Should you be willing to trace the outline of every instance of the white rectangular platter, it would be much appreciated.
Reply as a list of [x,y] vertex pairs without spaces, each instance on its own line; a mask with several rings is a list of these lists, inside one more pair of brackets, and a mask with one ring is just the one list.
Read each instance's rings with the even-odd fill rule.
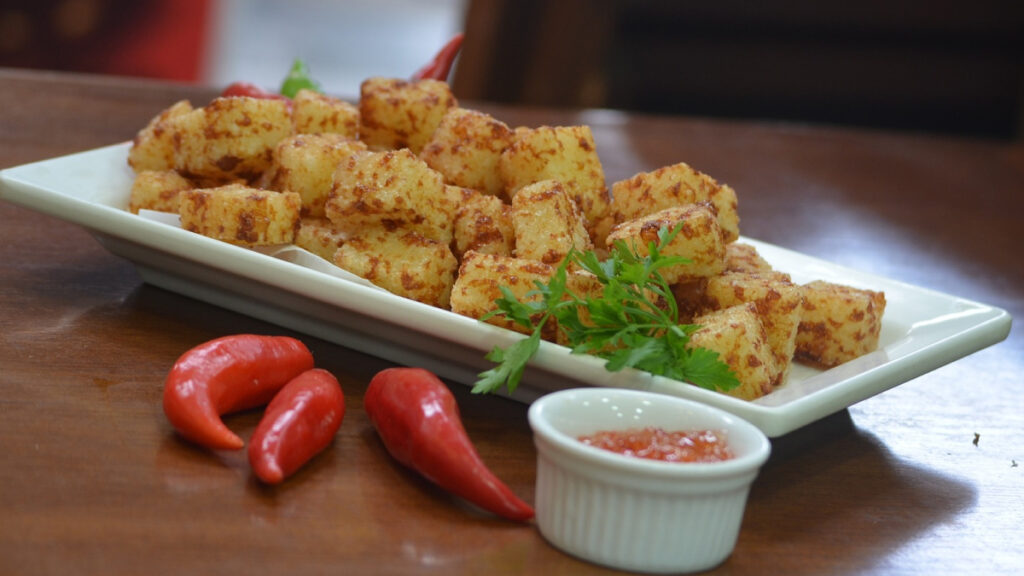
[[[398,363],[425,367],[452,381],[472,385],[478,373],[492,366],[483,356],[496,345],[506,346],[520,335],[412,301],[346,278],[331,266],[309,267],[295,261],[213,240],[167,224],[126,212],[133,174],[126,163],[128,142],[0,171],[0,198],[88,228],[107,250],[133,262],[145,282]],[[638,388],[693,399],[728,411],[757,425],[769,436],[778,437],[1000,341],[1008,336],[1012,319],[1005,310],[845,268],[745,237],[776,269],[790,273],[796,282],[822,279],[885,292],[887,300],[879,350],[826,372],[796,364],[787,382],[772,393],[751,403],[676,381],[632,370],[609,374],[597,358],[571,355],[565,347],[544,343],[512,398],[527,403],[549,391],[585,385]]]

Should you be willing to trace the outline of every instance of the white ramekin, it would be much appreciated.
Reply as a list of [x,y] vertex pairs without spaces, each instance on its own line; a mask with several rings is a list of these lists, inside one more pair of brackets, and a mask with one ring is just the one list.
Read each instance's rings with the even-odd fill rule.
[[[750,487],[770,453],[770,442],[757,427],[724,411],[688,400],[644,391],[595,387],[564,390],[538,398],[527,413],[538,452],[535,504],[537,527],[551,544],[572,555],[602,565],[625,570],[656,573],[701,571],[720,564],[734,551]],[[713,463],[672,463],[626,456],[583,444],[577,437],[601,431],[648,427],[660,427],[668,431],[709,429],[723,431],[735,458]]]

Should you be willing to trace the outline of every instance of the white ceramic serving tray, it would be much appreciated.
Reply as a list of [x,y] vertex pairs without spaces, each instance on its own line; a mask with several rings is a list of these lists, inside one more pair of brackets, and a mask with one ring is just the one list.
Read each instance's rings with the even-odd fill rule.
[[[297,250],[283,250],[278,256],[217,241],[126,211],[133,174],[126,163],[128,142],[0,171],[0,198],[88,228],[108,251],[134,262],[145,282],[398,363],[424,367],[458,383],[473,384],[477,374],[493,366],[483,356],[496,345],[506,346],[520,335],[412,301],[347,278],[332,266],[306,266]],[[826,372],[795,364],[786,385],[751,403],[680,382],[632,370],[609,374],[597,358],[572,355],[563,347],[544,342],[513,398],[528,403],[546,392],[584,385],[637,388],[688,398],[722,408],[755,424],[769,436],[777,437],[1007,338],[1012,321],[1008,313],[1001,309],[849,269],[744,237],[778,270],[788,272],[797,283],[820,279],[884,291],[887,299],[879,350]]]

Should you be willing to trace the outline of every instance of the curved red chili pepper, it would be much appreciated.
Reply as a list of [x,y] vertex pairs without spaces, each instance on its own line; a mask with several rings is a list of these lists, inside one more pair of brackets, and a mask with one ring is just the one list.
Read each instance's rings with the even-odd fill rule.
[[248,454],[251,467],[259,479],[270,484],[280,483],[328,446],[334,438],[343,420],[345,409],[344,395],[336,378],[326,370],[315,368],[302,373],[293,379],[276,394],[269,404],[249,443]]
[[254,84],[245,82],[236,82],[227,86],[220,95],[222,97],[248,97],[268,99],[276,99],[290,101],[292,100],[284,95],[267,91]]
[[430,62],[413,74],[412,79],[414,81],[424,79],[447,80],[454,61],[460,50],[464,38],[464,34],[460,33],[450,39],[441,49]]
[[169,421],[183,438],[213,449],[241,449],[244,445],[243,441],[226,427],[221,419],[220,415],[267,404],[278,390],[296,376],[312,368],[314,361],[311,353],[303,343],[291,337],[243,334],[222,337],[202,344],[184,353],[177,361],[166,378],[163,399],[163,409]]
[[511,520],[526,521],[534,516],[534,510],[519,498],[487,468],[478,455],[462,424],[454,397],[441,380],[431,372],[418,368],[392,368],[381,371],[371,380],[364,399],[365,409],[389,453],[401,463],[415,470],[444,489],[488,511]]

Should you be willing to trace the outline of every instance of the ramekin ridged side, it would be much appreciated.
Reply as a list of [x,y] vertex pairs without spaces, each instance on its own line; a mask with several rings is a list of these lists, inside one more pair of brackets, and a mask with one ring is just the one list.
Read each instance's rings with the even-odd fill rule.
[[702,490],[692,495],[669,492],[653,492],[626,487],[619,483],[582,475],[562,464],[567,458],[542,440],[537,440],[538,464],[536,491],[537,524],[541,534],[555,546],[575,556],[612,567],[634,571],[655,572],[697,571],[712,568],[726,559],[735,546],[750,484],[744,481],[725,493],[709,494]]

